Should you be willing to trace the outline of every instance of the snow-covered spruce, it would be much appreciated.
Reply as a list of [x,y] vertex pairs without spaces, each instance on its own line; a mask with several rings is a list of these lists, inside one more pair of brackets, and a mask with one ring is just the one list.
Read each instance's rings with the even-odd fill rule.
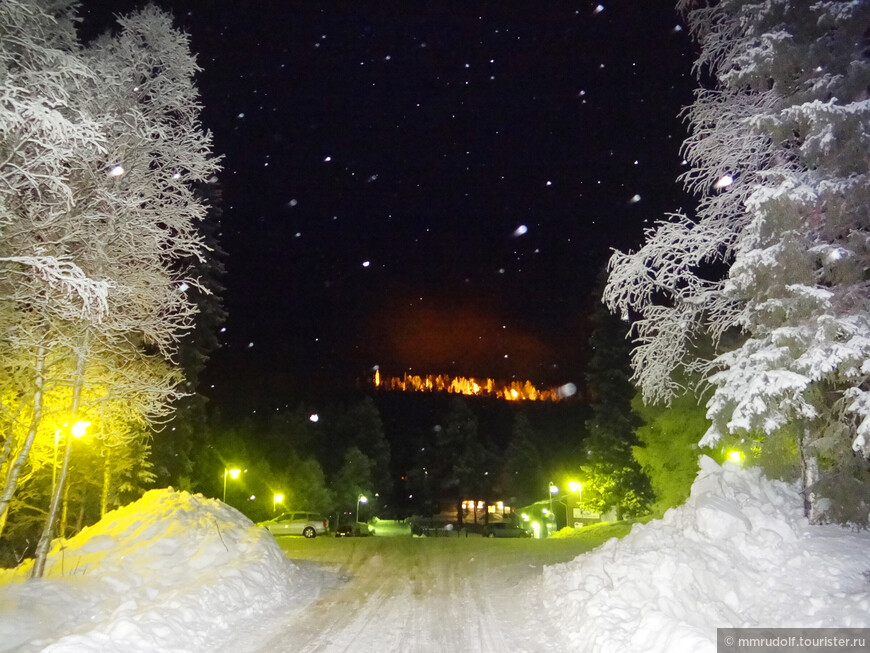
[[[700,90],[686,115],[692,132],[682,148],[691,168],[681,178],[687,189],[700,197],[695,218],[679,214],[647,231],[644,247],[634,253],[615,252],[604,300],[611,309],[634,319],[634,374],[646,400],[667,401],[679,390],[674,371],[713,390],[707,405],[711,426],[702,443],[710,446],[733,434],[764,447],[764,437],[787,430],[799,451],[809,515],[813,521],[867,522],[870,505],[870,293],[866,270],[870,269],[870,107],[867,91],[870,71],[865,30],[870,18],[870,2],[713,1],[682,0],[690,28],[702,49],[695,69],[708,73],[716,88]],[[707,340],[714,344],[714,354],[705,354]]]
[[870,606],[870,585],[865,574],[870,568],[870,532],[855,532],[839,526],[810,526],[802,511],[802,499],[796,487],[764,478],[759,470],[726,463],[721,467],[705,456],[687,504],[667,511],[663,519],[636,526],[623,540],[614,539],[571,562],[544,568],[543,587],[547,614],[560,624],[577,624],[565,633],[573,650],[595,653],[700,653],[716,651],[716,629],[722,627],[866,627]]
[[36,582],[27,580],[33,560],[0,575],[0,651],[101,652],[137,653],[218,650],[242,631],[251,629],[258,621],[294,601],[299,591],[300,570],[288,560],[271,536],[234,509],[219,501],[168,489],[148,491],[139,501],[109,513],[103,520],[67,541],[56,540],[49,556],[44,578]]

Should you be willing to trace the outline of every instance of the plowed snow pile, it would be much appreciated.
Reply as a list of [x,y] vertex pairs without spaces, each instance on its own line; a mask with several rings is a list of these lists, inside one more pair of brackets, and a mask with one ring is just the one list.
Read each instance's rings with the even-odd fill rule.
[[272,537],[237,511],[221,502],[183,492],[166,489],[149,491],[138,501],[108,514],[104,519],[66,542],[56,541],[47,563],[45,577],[38,581],[27,581],[32,561],[0,576],[0,651],[150,652],[214,650],[279,607],[286,607],[300,590],[299,570],[289,562]]
[[870,615],[870,534],[832,526],[809,526],[802,513],[802,498],[794,486],[765,479],[758,469],[747,469],[728,463],[721,467],[706,456],[686,505],[668,511],[662,519],[637,526],[622,540],[615,539],[571,562],[545,568],[543,579],[547,612],[558,624],[574,624],[566,633],[573,650],[590,652],[639,652],[695,653],[716,650],[716,627],[869,627]]

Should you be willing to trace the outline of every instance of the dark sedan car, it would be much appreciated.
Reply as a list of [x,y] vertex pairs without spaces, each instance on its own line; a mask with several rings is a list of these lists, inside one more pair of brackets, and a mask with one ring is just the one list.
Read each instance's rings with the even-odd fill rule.
[[519,538],[532,537],[530,532],[518,526],[508,523],[499,522],[489,524],[485,526],[482,533],[484,537],[495,538]]
[[359,522],[355,524],[347,524],[339,526],[335,533],[335,537],[356,537],[374,535],[375,533],[373,528],[367,524]]

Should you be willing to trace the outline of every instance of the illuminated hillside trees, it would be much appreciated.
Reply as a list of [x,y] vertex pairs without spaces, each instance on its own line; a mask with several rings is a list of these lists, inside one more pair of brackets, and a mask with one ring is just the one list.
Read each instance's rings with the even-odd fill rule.
[[[185,36],[172,28],[170,17],[152,7],[119,20],[122,31],[81,48],[70,20],[76,5],[12,0],[0,4],[0,325],[4,350],[3,417],[6,456],[0,510],[5,515],[22,472],[48,464],[31,453],[53,448],[57,424],[87,418],[106,448],[118,448],[135,429],[115,428],[123,420],[138,424],[162,419],[179,393],[181,377],[172,363],[180,336],[192,326],[196,310],[186,291],[199,283],[184,261],[200,257],[203,244],[196,225],[207,209],[193,194],[192,184],[206,183],[216,170],[209,137],[198,124],[199,107],[192,77],[197,69]],[[61,496],[66,468],[62,464],[33,573],[39,576]]]
[[[612,256],[605,301],[612,310],[633,321],[635,377],[646,400],[667,401],[678,388],[671,371],[682,368],[712,388],[706,411],[712,423],[700,443],[711,446],[728,434],[773,434],[786,429],[795,434],[800,455],[808,518],[815,522],[827,520],[866,522],[870,508],[868,469],[870,454],[870,180],[870,64],[866,28],[870,21],[870,4],[865,2],[707,1],[680,2],[701,49],[695,70],[715,84],[711,90],[699,90],[686,115],[692,131],[682,150],[690,166],[681,181],[700,198],[695,219],[679,214],[649,230],[642,249]],[[710,336],[720,349],[708,358],[693,348],[698,334]],[[744,336],[735,347],[725,346],[721,336],[738,332]]]

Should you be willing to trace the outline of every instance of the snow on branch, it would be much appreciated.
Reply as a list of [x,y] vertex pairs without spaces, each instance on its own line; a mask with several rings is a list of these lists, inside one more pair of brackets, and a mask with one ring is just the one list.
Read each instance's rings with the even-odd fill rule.
[[[14,256],[10,257],[0,257],[0,261],[16,263],[29,267],[37,277],[41,279],[51,287],[59,289],[67,297],[78,297],[82,304],[76,308],[69,306],[65,307],[65,316],[99,323],[108,314],[108,293],[110,285],[107,281],[102,281],[91,279],[67,257],[41,256]],[[68,315],[71,308],[73,315]]]

